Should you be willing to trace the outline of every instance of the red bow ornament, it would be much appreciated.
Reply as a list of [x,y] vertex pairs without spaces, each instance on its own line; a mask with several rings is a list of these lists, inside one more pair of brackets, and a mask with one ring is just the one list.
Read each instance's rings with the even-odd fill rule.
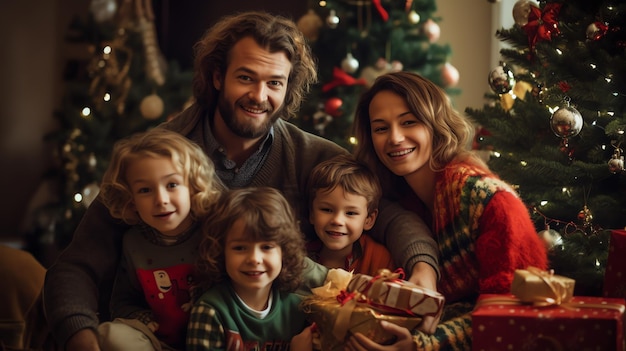
[[339,68],[334,67],[333,72],[333,80],[323,85],[322,90],[323,92],[327,92],[338,86],[364,85],[368,83],[363,79],[357,79],[353,77],[344,71]]
[[530,6],[530,12],[528,18],[528,23],[522,27],[528,37],[530,50],[534,50],[535,45],[538,40],[550,41],[553,33],[557,35],[561,33],[557,26],[558,22],[557,17],[563,4],[557,3],[550,3],[545,6],[543,10],[535,6]]

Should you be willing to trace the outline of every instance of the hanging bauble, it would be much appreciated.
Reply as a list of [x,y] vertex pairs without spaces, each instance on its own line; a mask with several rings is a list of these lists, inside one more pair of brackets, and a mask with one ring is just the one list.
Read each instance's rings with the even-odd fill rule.
[[528,22],[529,15],[531,11],[531,6],[536,6],[531,3],[531,0],[518,0],[514,5],[512,11],[514,22],[521,27],[527,24]]
[[624,165],[624,156],[621,154],[622,150],[617,146],[615,151],[612,157],[608,162],[609,171],[614,174],[620,173],[621,172],[625,170]]
[[[360,78],[366,82],[366,87],[370,87],[373,84],[377,77],[385,73],[389,72],[392,66],[388,62],[385,58],[379,58],[374,66],[370,66],[364,67],[361,71]],[[402,64],[399,61],[398,63],[401,67]]]
[[512,89],[515,84],[515,78],[513,73],[506,65],[502,64],[493,69],[490,73],[488,77],[488,81],[489,85],[494,92],[498,94],[503,94],[508,93]]
[[559,232],[553,229],[551,229],[549,225],[546,225],[545,229],[539,232],[538,235],[543,242],[547,250],[553,250],[557,246],[563,245],[563,241],[561,236]]
[[339,17],[336,15],[336,11],[334,10],[330,10],[330,12],[327,18],[326,17],[326,22],[329,27],[329,28],[333,29],[337,27],[340,21]]
[[582,221],[584,226],[586,226],[590,225],[593,219],[593,215],[590,209],[585,205],[583,209],[578,213],[578,219]]
[[613,156],[608,162],[609,171],[614,174],[616,174],[624,171],[624,157],[616,158],[618,157]]
[[440,28],[438,24],[434,21],[432,19],[428,19],[422,26],[422,30],[424,34],[428,39],[430,43],[434,43],[435,42],[439,39],[440,35]]
[[140,104],[140,112],[143,117],[148,120],[153,120],[161,117],[164,111],[164,103],[162,99],[156,94],[152,94],[143,98]]
[[314,122],[314,128],[318,133],[318,134],[323,136],[325,133],[325,127],[333,121],[333,117],[329,114],[322,110],[318,110],[313,116]]
[[441,76],[443,85],[447,88],[449,87],[453,87],[457,85],[460,77],[459,71],[451,64],[447,62],[443,67],[442,69]]
[[562,138],[569,138],[578,135],[583,126],[583,118],[579,111],[570,106],[560,108],[554,112],[550,119],[550,126],[555,135]]
[[105,22],[110,20],[114,17],[117,10],[117,5],[116,0],[92,0],[89,8],[90,12],[93,16],[94,20],[99,23]]
[[359,66],[359,61],[355,58],[353,57],[352,53],[348,53],[341,63],[341,68],[346,72],[351,74],[356,72],[358,70]]
[[597,21],[597,22],[592,23],[587,27],[586,31],[586,35],[587,39],[596,41],[603,37],[606,33],[608,29],[607,25],[601,22]]
[[418,24],[420,21],[420,16],[415,10],[411,10],[409,14],[408,15],[408,21],[412,24]]
[[297,26],[298,28],[308,40],[313,42],[317,40],[319,37],[320,28],[323,26],[323,22],[321,18],[317,14],[313,9],[309,9],[307,13],[300,18],[297,22]]
[[334,117],[339,117],[342,113],[341,106],[343,105],[343,101],[340,98],[334,97],[328,99],[325,103],[324,107],[324,111],[328,114]]

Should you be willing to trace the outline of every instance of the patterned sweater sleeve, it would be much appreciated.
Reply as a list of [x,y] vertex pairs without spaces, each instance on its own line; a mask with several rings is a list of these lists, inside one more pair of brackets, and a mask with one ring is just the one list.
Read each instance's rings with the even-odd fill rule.
[[187,331],[186,348],[187,351],[202,351],[225,350],[226,345],[225,341],[226,339],[224,329],[218,317],[215,309],[203,301],[198,301],[191,310],[190,318]]
[[434,333],[430,335],[417,330],[413,330],[413,338],[416,345],[416,351],[466,351],[471,350],[471,337],[472,333],[471,318],[471,314],[474,304],[465,302],[454,303],[446,306],[442,318],[442,322],[438,325]]

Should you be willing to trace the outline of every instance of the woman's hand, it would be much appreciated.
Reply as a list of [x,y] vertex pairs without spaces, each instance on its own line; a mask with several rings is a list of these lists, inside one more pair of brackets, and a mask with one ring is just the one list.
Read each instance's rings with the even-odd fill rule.
[[345,349],[352,351],[415,351],[417,348],[415,343],[409,330],[392,323],[381,321],[380,324],[383,329],[396,336],[396,341],[390,345],[381,345],[374,342],[359,332],[351,336],[347,341]]
[[413,267],[410,277],[408,277],[407,281],[424,288],[429,289],[433,291],[437,291],[437,274],[433,267],[429,264],[425,262],[417,262]]

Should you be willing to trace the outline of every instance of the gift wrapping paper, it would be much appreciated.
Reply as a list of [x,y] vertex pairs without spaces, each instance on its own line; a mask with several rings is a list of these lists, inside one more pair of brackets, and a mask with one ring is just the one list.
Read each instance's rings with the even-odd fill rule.
[[564,276],[555,275],[551,272],[543,271],[535,267],[529,267],[525,270],[515,270],[510,292],[523,302],[529,302],[551,304],[571,301],[573,296],[575,284],[575,280]]
[[472,351],[479,351],[585,351],[624,351],[624,322],[625,300],[618,298],[590,297],[573,296],[570,301],[559,305],[539,306],[522,302],[514,295],[483,294],[479,297],[476,307],[472,313]]
[[603,296],[607,297],[622,298],[626,298],[626,230],[612,230],[609,241],[609,249],[606,268],[604,277],[603,292]]
[[[380,321],[385,321],[393,323],[411,330],[421,323],[422,319],[419,317],[412,317],[392,315],[387,315],[379,313],[370,308],[360,304],[352,307],[340,304],[337,300],[319,299],[314,299],[306,301],[304,311],[309,314],[309,319],[315,322],[320,336],[319,342],[323,351],[329,351],[344,350],[344,340],[352,334],[359,332],[376,342],[382,344],[387,344],[395,341],[395,336],[386,332],[380,325]],[[346,330],[345,336],[341,339],[337,336],[337,329],[343,328],[336,323],[341,323],[339,315],[346,312],[343,308],[350,308],[347,317],[349,318],[342,320],[348,324],[342,327]]]
[[424,326],[423,330],[434,332],[443,311],[445,300],[444,296],[438,292],[423,288],[404,280],[397,278],[397,275],[383,272],[382,274],[375,277],[363,274],[355,274],[348,285],[347,292],[357,292],[368,298],[372,306],[382,312],[389,314],[397,314],[414,315],[431,318],[424,319],[432,326]]

